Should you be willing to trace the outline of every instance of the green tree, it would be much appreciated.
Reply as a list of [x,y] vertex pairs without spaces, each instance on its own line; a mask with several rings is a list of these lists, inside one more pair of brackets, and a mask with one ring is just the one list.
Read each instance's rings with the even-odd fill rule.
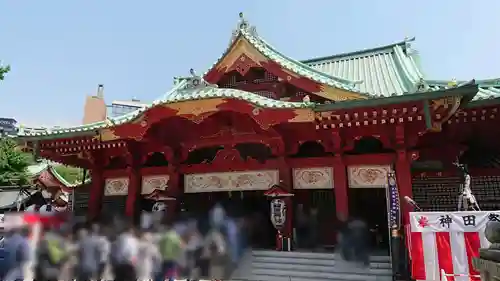
[[18,147],[17,143],[13,140],[9,138],[5,137],[0,137],[0,186],[4,186],[23,185],[27,184],[30,178],[27,172],[27,168],[29,165],[29,159]]
[[[54,166],[54,168],[58,174],[68,182],[68,183],[73,184],[81,184],[83,179],[84,173],[83,169],[75,167],[63,165],[56,165],[58,166]],[[86,179],[90,176],[88,174],[87,172]]]
[[5,74],[6,74],[10,71],[10,67],[9,65],[5,66],[1,66],[0,64],[0,81],[4,80],[5,76]]

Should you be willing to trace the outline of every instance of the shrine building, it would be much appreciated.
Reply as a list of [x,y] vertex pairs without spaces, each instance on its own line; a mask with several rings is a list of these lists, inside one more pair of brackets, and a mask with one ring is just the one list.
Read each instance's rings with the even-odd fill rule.
[[[134,218],[153,201],[167,198],[168,215],[174,217],[183,211],[205,213],[217,202],[226,202],[237,213],[269,213],[269,203],[263,193],[277,184],[292,196],[287,201],[285,234],[291,235],[296,212],[316,213],[318,223],[319,240],[326,245],[335,243],[335,223],[339,217],[357,216],[383,228],[387,225],[387,175],[394,171],[400,197],[408,196],[416,200],[424,210],[455,210],[460,181],[452,163],[458,158],[469,167],[472,177],[472,189],[483,209],[498,209],[499,202],[492,199],[500,195],[500,155],[497,142],[500,132],[498,111],[500,99],[500,80],[440,81],[427,79],[420,66],[418,52],[411,47],[414,38],[384,46],[326,57],[299,61],[284,55],[257,34],[257,29],[241,16],[230,45],[204,74],[199,75],[192,71],[188,77],[176,77],[171,89],[151,103],[126,114],[75,127],[39,128],[21,128],[19,138],[35,149],[45,159],[90,170],[91,180],[88,190],[88,216],[92,218],[111,212],[121,212]],[[406,222],[410,207],[402,202],[402,221]]]

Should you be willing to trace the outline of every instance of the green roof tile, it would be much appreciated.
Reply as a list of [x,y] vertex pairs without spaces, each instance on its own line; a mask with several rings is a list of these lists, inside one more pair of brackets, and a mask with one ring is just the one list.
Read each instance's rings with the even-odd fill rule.
[[416,90],[416,85],[423,76],[413,57],[418,53],[410,48],[410,42],[414,41],[414,37],[403,41],[388,45],[370,49],[326,57],[311,59],[302,62],[317,70],[337,77],[341,77],[348,80],[361,81],[355,85],[357,91],[364,93],[380,96],[386,96],[401,95],[407,93],[414,93]]

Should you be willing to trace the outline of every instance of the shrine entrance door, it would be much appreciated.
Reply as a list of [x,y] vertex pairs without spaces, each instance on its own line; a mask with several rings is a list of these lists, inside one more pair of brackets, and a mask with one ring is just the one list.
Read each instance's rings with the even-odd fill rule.
[[389,235],[388,224],[386,188],[370,187],[368,188],[349,188],[348,201],[349,199],[349,211],[350,217],[360,219],[365,221],[370,229],[371,247],[377,253],[389,254]]
[[255,248],[259,248],[274,249],[276,242],[275,236],[276,232],[270,218],[270,201],[264,196],[263,191],[239,191],[235,192],[217,192],[195,193],[186,193],[182,196],[181,203],[181,213],[184,213],[183,217],[196,218],[199,222],[202,232],[209,230],[209,214],[211,209],[217,204],[222,205],[227,215],[236,221],[240,227],[240,232],[246,242],[251,246]]
[[336,244],[336,232],[337,224],[335,220],[336,217],[335,196],[333,189],[310,189],[306,190],[295,190],[295,195],[293,199],[295,203],[294,212],[294,226],[297,238],[297,243],[299,248],[310,250],[320,250],[332,247]]

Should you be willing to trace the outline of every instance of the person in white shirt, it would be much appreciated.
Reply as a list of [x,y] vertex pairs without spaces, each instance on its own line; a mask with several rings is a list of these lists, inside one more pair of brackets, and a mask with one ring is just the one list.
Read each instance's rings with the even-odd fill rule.
[[114,276],[116,281],[137,280],[136,268],[137,260],[139,252],[139,243],[136,237],[133,227],[129,226],[123,233],[121,233],[113,243],[111,247],[111,256],[113,267]]

